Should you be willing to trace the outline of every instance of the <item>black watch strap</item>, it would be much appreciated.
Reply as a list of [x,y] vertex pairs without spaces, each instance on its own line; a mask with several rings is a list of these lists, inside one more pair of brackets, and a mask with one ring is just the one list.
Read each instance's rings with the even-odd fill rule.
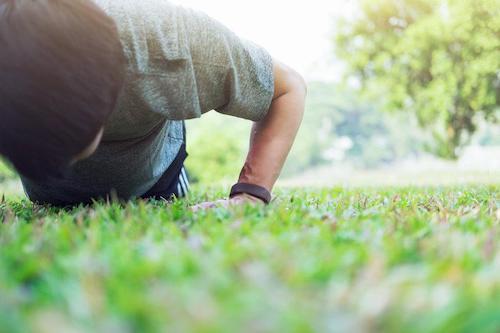
[[260,199],[268,205],[271,201],[271,193],[264,187],[252,184],[244,183],[236,183],[231,189],[230,198],[231,198],[239,194],[248,194],[255,197]]

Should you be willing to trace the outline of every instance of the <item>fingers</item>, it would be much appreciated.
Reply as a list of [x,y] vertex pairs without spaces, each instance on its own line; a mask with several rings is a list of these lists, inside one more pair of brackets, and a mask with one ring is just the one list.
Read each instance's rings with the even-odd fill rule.
[[227,200],[217,200],[219,201],[211,202],[206,202],[195,205],[190,208],[193,212],[197,212],[201,210],[213,209],[219,207],[227,207],[228,205]]
[[245,205],[243,204],[261,205],[265,204],[261,200],[248,195],[239,195],[229,199],[223,199],[212,202],[206,202],[195,205],[190,207],[191,211],[196,212],[217,208],[228,208],[232,206]]

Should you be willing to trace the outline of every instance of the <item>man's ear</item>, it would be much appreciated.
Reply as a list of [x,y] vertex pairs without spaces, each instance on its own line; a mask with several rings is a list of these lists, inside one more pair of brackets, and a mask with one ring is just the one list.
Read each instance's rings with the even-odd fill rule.
[[97,149],[102,139],[104,128],[101,128],[100,130],[93,141],[80,153],[75,156],[72,160],[70,164],[72,165],[79,161],[83,160],[91,156]]

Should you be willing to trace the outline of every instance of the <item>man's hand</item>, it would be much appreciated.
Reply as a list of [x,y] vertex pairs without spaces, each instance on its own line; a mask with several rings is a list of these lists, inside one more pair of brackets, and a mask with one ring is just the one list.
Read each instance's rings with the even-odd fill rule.
[[238,194],[232,198],[219,200],[212,202],[207,202],[195,205],[191,207],[191,210],[195,212],[202,210],[212,209],[219,207],[228,208],[233,206],[237,206],[246,204],[259,205],[265,205],[265,203],[260,199],[247,194]]

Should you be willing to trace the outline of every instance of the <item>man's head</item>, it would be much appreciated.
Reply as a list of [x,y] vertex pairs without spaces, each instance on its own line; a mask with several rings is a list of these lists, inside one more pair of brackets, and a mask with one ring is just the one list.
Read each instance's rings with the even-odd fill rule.
[[0,154],[6,156],[21,174],[34,180],[60,175],[68,165],[80,157],[95,143],[107,118],[113,109],[124,80],[125,57],[114,22],[90,0],[0,0]]

